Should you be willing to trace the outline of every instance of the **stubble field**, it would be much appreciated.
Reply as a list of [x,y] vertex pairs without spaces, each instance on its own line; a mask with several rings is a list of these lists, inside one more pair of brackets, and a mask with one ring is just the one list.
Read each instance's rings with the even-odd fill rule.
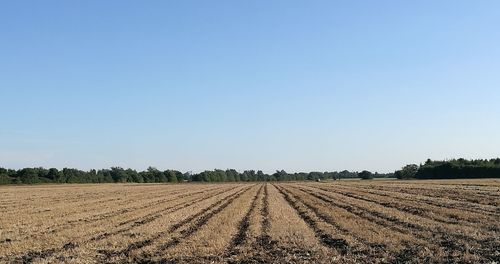
[[424,181],[363,181],[347,180],[330,182],[260,183],[236,184],[180,184],[176,185],[132,184],[10,186],[0,187],[0,263],[253,263],[483,263],[500,262],[500,180]]

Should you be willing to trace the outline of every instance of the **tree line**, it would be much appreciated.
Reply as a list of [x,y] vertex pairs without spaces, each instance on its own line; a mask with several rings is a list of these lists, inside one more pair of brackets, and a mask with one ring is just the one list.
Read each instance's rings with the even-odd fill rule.
[[[26,184],[49,183],[123,183],[127,182],[136,183],[166,183],[189,182],[245,182],[268,181],[280,181],[325,180],[330,179],[332,180],[358,177],[358,172],[351,172],[346,170],[338,172],[312,172],[288,173],[283,170],[277,171],[272,174],[267,174],[260,170],[247,170],[240,172],[233,169],[222,170],[218,169],[204,171],[199,173],[182,172],[175,170],[168,170],[162,171],[150,166],[146,171],[138,171],[131,169],[124,169],[120,167],[113,167],[109,169],[91,170],[87,171],[71,168],[65,168],[61,170],[54,168],[46,169],[42,167],[34,168],[25,168],[17,170],[11,169],[0,168],[0,184]],[[381,174],[375,173],[374,177],[391,177],[393,174]]]
[[64,168],[60,170],[56,168],[26,168],[15,170],[0,167],[0,184],[26,184],[49,183],[162,183],[195,182],[246,182],[269,181],[302,181],[333,180],[353,178],[369,179],[378,178],[419,179],[455,179],[478,178],[500,178],[500,158],[494,159],[479,159],[473,160],[457,159],[442,161],[433,161],[429,159],[423,164],[418,165],[414,164],[407,165],[393,173],[375,173],[365,170],[358,172],[347,171],[321,172],[308,172],[288,173],[282,169],[270,175],[262,171],[248,170],[241,172],[231,169],[222,170],[220,169],[208,170],[198,173],[182,172],[175,170],[167,170],[163,171],[150,167],[143,171],[137,171],[133,169],[124,169],[120,167],[113,167],[109,169],[91,170],[87,171],[71,168]]
[[399,179],[459,179],[482,178],[500,178],[500,158],[490,159],[477,159],[469,160],[461,158],[459,159],[455,159],[443,161],[434,161],[429,159],[423,164],[418,165],[414,164],[407,165],[400,170],[397,170],[394,174],[395,177]]

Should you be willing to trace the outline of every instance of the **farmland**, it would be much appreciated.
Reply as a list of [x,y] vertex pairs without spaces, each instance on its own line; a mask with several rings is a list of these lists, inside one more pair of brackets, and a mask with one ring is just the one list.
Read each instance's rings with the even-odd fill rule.
[[454,262],[481,263],[500,262],[500,180],[383,181],[379,180],[368,181],[347,180],[322,182],[240,183],[208,184],[129,184],[0,186],[0,263],[133,263],[137,262],[190,263],[332,263],[352,263],[423,262],[446,263]]

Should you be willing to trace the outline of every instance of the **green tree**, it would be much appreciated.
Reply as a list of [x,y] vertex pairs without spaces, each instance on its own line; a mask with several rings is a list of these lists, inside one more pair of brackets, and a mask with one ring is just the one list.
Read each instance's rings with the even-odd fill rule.
[[273,180],[280,181],[285,181],[289,179],[289,176],[287,172],[283,170],[279,170],[281,171],[277,171],[272,175],[271,175]]
[[130,182],[143,183],[144,181],[143,177],[135,170],[129,168],[125,171],[127,175],[127,181]]
[[364,170],[362,172],[358,173],[358,177],[364,180],[371,179],[373,179],[373,175],[370,171]]
[[8,175],[6,169],[5,172],[0,171],[0,185],[9,184],[13,181],[12,180]]
[[165,174],[154,167],[149,166],[147,170],[148,178],[153,182],[159,183],[160,182],[168,182],[167,178]]
[[38,183],[39,181],[38,174],[36,170],[32,168],[25,168],[20,170],[19,170],[17,174],[17,178],[19,178],[21,182],[25,184],[29,184]]
[[53,181],[53,182],[57,182],[60,183],[62,179],[61,174],[57,168],[51,168],[48,170],[47,177],[47,178]]
[[229,169],[225,171],[226,177],[226,181],[231,182],[237,181],[235,180],[240,177],[238,177],[238,172],[236,170],[232,169]]
[[264,174],[261,170],[258,170],[257,172],[256,179],[257,177],[257,181],[267,181],[268,179],[268,175]]
[[419,166],[415,164],[405,165],[401,170],[396,171],[394,174],[398,179],[406,179],[415,178],[419,168]]
[[177,171],[169,170],[165,171],[164,173],[167,177],[168,182],[173,183],[177,183],[178,181],[177,175],[178,175]]
[[119,167],[112,167],[111,170],[111,177],[112,177],[114,182],[126,182],[128,177],[127,174],[123,168]]
[[111,175],[111,171],[108,169],[103,169],[98,171],[97,172],[97,178],[99,182],[107,183],[111,183],[114,182],[114,181]]
[[257,176],[254,170],[248,170],[244,172],[246,175],[247,181],[252,181],[250,182],[257,181]]

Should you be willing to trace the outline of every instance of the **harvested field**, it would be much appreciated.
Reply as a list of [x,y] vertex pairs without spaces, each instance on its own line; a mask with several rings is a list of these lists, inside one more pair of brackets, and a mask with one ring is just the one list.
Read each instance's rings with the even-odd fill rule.
[[348,180],[328,182],[251,183],[245,184],[185,184],[171,185],[149,184],[53,185],[0,187],[0,263],[6,263],[361,263],[500,263],[500,180],[382,181],[364,181]]

